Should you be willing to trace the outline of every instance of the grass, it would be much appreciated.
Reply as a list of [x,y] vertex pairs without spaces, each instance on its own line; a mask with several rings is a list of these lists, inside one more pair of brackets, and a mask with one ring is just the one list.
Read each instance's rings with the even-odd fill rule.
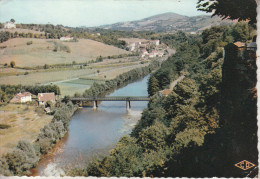
[[75,94],[73,93],[78,93],[82,94],[85,90],[90,88],[90,85],[83,85],[79,84],[67,83],[63,82],[61,83],[56,84],[60,87],[60,88],[62,96],[68,95],[72,96]]
[[[80,39],[79,42],[66,42],[66,46],[71,50],[71,54],[63,51],[54,52],[53,50],[55,46],[54,42],[58,42],[60,44],[65,44],[58,39],[54,40],[45,39],[25,38],[15,38],[2,43],[2,46],[8,46],[5,48],[0,50],[0,60],[2,64],[7,63],[9,64],[11,60],[15,61],[17,66],[25,67],[42,66],[45,64],[50,64],[48,65],[63,63],[71,63],[74,61],[77,63],[83,63],[91,60],[95,60],[99,56],[109,56],[130,53],[126,51],[113,46],[104,44],[96,41],[85,39]],[[34,42],[30,45],[25,44],[29,41]]]
[[4,129],[0,127],[0,156],[7,152],[12,150],[17,144],[19,140],[24,139],[33,142],[37,137],[40,132],[40,130],[42,127],[50,122],[52,118],[52,116],[44,114],[45,115],[40,115],[36,112],[35,111],[35,106],[22,105],[16,104],[8,104],[8,105],[0,107],[0,126],[8,126],[10,127]]

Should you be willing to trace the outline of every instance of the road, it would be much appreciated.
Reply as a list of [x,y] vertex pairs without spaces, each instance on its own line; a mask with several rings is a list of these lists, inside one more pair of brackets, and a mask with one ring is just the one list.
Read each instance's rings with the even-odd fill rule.
[[177,79],[170,83],[170,86],[169,86],[172,91],[173,89],[177,84],[177,83],[185,78],[185,76],[183,75],[181,76]]

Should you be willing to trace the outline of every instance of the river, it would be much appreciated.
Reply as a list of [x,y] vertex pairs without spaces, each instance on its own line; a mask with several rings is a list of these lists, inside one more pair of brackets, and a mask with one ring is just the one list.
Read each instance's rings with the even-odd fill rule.
[[[97,110],[93,110],[92,108],[82,108],[77,111],[76,112],[71,119],[69,126],[69,133],[60,141],[59,141],[51,151],[41,159],[36,168],[31,170],[32,174],[31,176],[57,176],[64,175],[66,170],[72,167],[84,167],[92,159],[100,155],[107,155],[111,149],[115,146],[116,142],[124,135],[129,134],[141,116],[142,111],[147,105],[147,101],[131,102],[131,108],[128,112],[126,109],[126,102],[122,101],[105,101],[100,103]],[[116,90],[108,96],[148,96],[147,89],[147,83],[149,76],[145,76],[142,80],[131,83],[124,87]]]

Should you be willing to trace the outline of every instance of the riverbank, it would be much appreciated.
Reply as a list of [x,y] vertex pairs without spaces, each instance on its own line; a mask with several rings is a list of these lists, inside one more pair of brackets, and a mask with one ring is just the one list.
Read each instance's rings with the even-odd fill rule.
[[45,154],[67,133],[69,121],[71,117],[78,108],[70,102],[66,104],[64,103],[56,103],[55,113],[51,121],[42,128],[40,129],[40,133],[35,141],[33,142],[26,140],[20,140],[14,150],[3,155],[0,160],[0,173],[7,176],[14,175],[22,176],[24,175],[28,175],[31,168],[37,165],[38,162],[44,153]]
[[121,87],[129,83],[142,78],[146,76],[154,70],[160,67],[160,62],[158,61],[153,61],[152,63],[147,66],[144,67],[131,70],[116,77],[115,79],[107,81],[103,84],[94,83],[91,87],[91,88],[87,90],[82,94],[75,94],[74,97],[79,97],[98,96],[102,96],[106,94],[108,94],[112,91]]

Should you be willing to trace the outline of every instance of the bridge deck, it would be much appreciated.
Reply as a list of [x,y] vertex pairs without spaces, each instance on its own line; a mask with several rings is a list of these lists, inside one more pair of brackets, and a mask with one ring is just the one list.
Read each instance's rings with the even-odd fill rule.
[[150,99],[149,97],[145,96],[111,96],[107,97],[94,97],[78,98],[73,98],[70,100],[75,101],[149,101]]

